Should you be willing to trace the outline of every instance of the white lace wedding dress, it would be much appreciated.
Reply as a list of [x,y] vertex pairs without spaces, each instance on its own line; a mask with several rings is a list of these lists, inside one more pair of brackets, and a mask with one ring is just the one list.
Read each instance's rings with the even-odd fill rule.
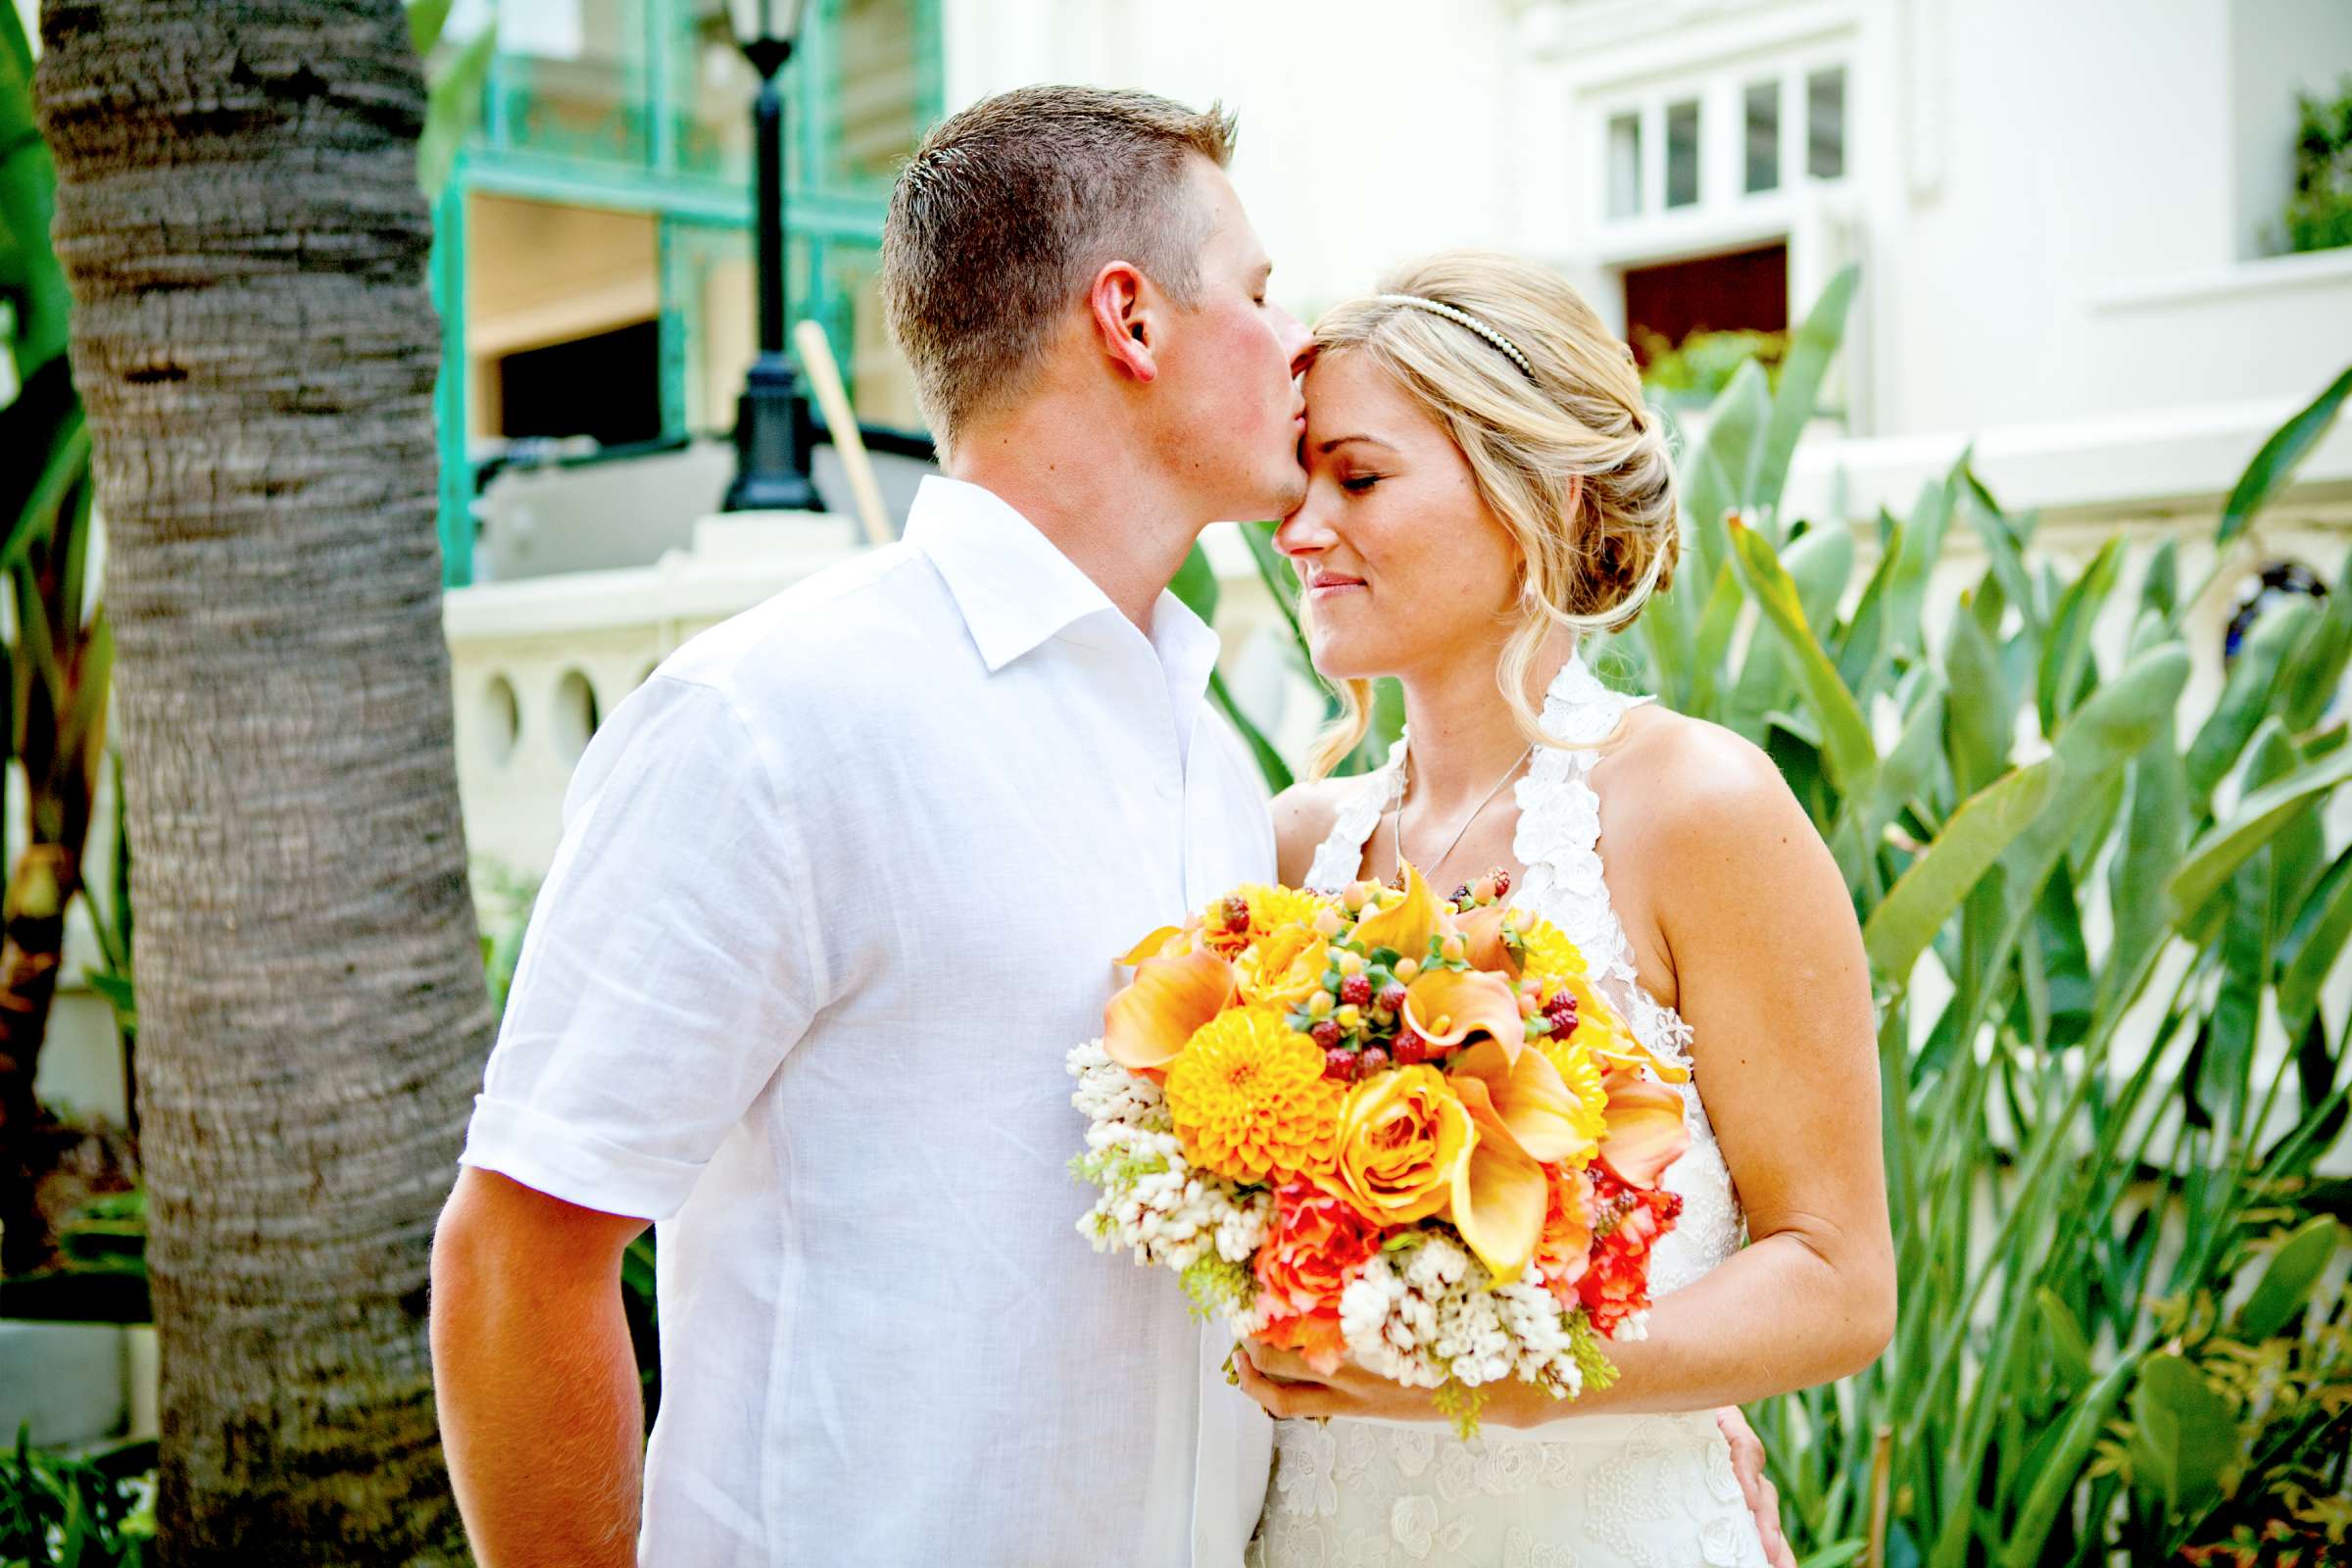
[[[1711,1412],[1654,1416],[1569,1416],[1536,1433],[1489,1427],[1466,1445],[1446,1425],[1343,1420],[1276,1422],[1274,1483],[1248,1560],[1252,1568],[1763,1568],[1765,1554]],[[1642,988],[1601,872],[1597,801],[1586,778],[1596,753],[1542,746],[1518,786],[1514,852],[1526,868],[1510,900],[1561,928],[1594,966],[1598,988],[1653,1050],[1687,1059],[1690,1026]],[[1744,1220],[1695,1084],[1683,1086],[1690,1146],[1664,1178],[1685,1202],[1678,1222],[1652,1254],[1652,1297],[1678,1290],[1724,1261],[1744,1243]],[[1308,886],[1333,892],[1357,879],[1365,843],[1402,787],[1403,740],[1345,802],[1309,871]],[[1544,728],[1579,744],[1606,738],[1632,701],[1604,687],[1580,658],[1571,658],[1546,694]]]

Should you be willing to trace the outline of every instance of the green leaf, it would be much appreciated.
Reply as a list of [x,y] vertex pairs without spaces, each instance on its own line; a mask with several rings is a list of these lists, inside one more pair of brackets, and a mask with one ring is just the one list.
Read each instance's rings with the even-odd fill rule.
[[1276,524],[1262,521],[1238,524],[1238,529],[1249,548],[1260,578],[1273,601],[1284,616],[1303,662],[1307,656],[1298,620],[1298,609],[1299,588],[1297,572],[1275,547],[1273,540]]
[[2274,710],[2278,671],[2301,639],[2314,626],[2319,611],[2306,601],[2284,604],[2261,618],[2233,661],[2215,708],[2192,741],[2187,757],[2187,778],[2201,810],[2233,765],[2262,719]]
[[2336,696],[2348,662],[2352,662],[2352,559],[2348,559],[2336,578],[2337,590],[2328,596],[2320,624],[2299,640],[2278,674],[2277,690],[2278,708],[2291,731],[2299,735],[2318,724]]
[[1936,838],[1871,911],[1863,929],[1874,979],[1883,987],[1899,989],[1906,985],[1919,956],[1959,904],[2049,803],[2060,773],[2055,760],[2045,760],[2012,772],[1972,797],[1952,815]]
[[2225,506],[2216,537],[2216,549],[2226,546],[2242,534],[2263,506],[2291,480],[2293,473],[2333,423],[2347,396],[2352,394],[2352,368],[2347,368],[2323,393],[2270,436],[2239,478]]
[[1295,780],[1291,770],[1279,752],[1236,703],[1221,673],[1212,668],[1209,683],[1209,693],[1212,700],[1241,736],[1257,763],[1271,793],[1278,793],[1290,787]]
[[2278,984],[2278,1011],[2290,1032],[2314,1011],[2326,980],[2352,938],[2352,848],[2348,848],[2334,859],[2307,899],[2279,949],[2280,975]]
[[1945,679],[1948,692],[1948,750],[1956,785],[1963,795],[1982,789],[2006,767],[2015,733],[2012,701],[1996,651],[1979,620],[1964,608],[1952,620],[1945,648]]
[[485,85],[498,48],[497,28],[489,26],[467,42],[444,70],[436,72],[429,80],[426,118],[417,145],[418,183],[428,199],[436,199],[454,171],[461,144],[480,120]]
[[1203,621],[1213,625],[1220,598],[1219,584],[1204,548],[1196,542],[1169,585],[1169,591]]
[[408,0],[406,9],[413,44],[420,59],[430,54],[445,29],[454,0]]
[[1711,583],[1717,569],[1728,557],[1727,515],[1746,506],[1745,482],[1770,411],[1766,377],[1753,359],[1742,363],[1713,405],[1706,436],[1685,470],[1685,495],[1691,525],[1690,541],[1698,567],[1695,580]]
[[2302,1305],[2320,1277],[2347,1241],[2344,1230],[2331,1216],[2316,1215],[2294,1231],[2271,1257],[2259,1283],[2237,1315],[2237,1338],[2256,1345],[2279,1334]]
[[2068,588],[2058,604],[2048,637],[2043,646],[2036,681],[2036,699],[2044,734],[2054,734],[2068,712],[2090,661],[2093,628],[2100,611],[2117,580],[2121,560],[2122,535],[2111,535],[2082,573]]
[[2040,1562],[2049,1532],[2079,1486],[2082,1469],[2122,1391],[2132,1382],[2138,1365],[2129,1354],[2075,1400],[2067,1412],[2062,1436],[2043,1458],[2016,1521],[2006,1533],[2000,1561],[2003,1568],[2033,1568]]
[[2191,1364],[2178,1355],[2157,1352],[2143,1362],[2130,1400],[2134,1430],[2131,1449],[2152,1494],[2163,1501],[2168,1513],[2179,1514],[2200,1505],[2219,1492],[2222,1477],[2237,1454],[2239,1439],[2235,1410],[2226,1398],[2212,1390]]
[[2296,817],[2352,774],[2352,749],[2338,750],[2248,795],[2227,820],[2218,823],[2189,848],[2188,858],[2167,884],[2166,898],[2175,925],[2184,930],[2239,866]]
[[1797,664],[1800,685],[1823,724],[1823,754],[1838,789],[1850,795],[1870,789],[1879,765],[1875,744],[1865,716],[1806,620],[1793,584],[1768,541],[1754,529],[1742,525],[1732,529],[1734,556],[1751,596]]
[[1749,504],[1777,514],[1793,452],[1815,411],[1821,386],[1841,344],[1850,308],[1858,285],[1859,265],[1848,265],[1832,279],[1792,336],[1782,365],[1779,384],[1772,401],[1770,421],[1756,447],[1744,489]]

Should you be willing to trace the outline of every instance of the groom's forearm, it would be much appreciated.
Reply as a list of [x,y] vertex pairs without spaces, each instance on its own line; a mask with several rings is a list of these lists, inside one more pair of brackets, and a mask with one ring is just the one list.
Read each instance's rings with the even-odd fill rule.
[[635,1562],[643,1426],[643,1402],[619,1290],[618,1250],[629,1235],[621,1221],[609,1230],[534,1226],[538,1206],[556,1201],[485,1173],[467,1170],[435,1237],[431,1326],[437,1400],[449,1474],[480,1568],[537,1568],[541,1565],[627,1568]]

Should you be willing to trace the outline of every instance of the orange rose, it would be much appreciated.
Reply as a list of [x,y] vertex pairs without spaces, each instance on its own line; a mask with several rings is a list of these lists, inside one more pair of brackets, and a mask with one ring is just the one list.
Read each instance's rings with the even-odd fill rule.
[[1444,1211],[1451,1200],[1455,1175],[1478,1138],[1467,1108],[1442,1073],[1423,1064],[1381,1073],[1352,1086],[1340,1111],[1337,1144],[1337,1180],[1366,1217],[1387,1228],[1406,1224]]
[[1275,1219],[1253,1262],[1266,1320],[1256,1337],[1268,1344],[1301,1352],[1318,1373],[1327,1375],[1339,1368],[1347,1353],[1339,1318],[1340,1296],[1378,1250],[1381,1236],[1347,1200],[1306,1183],[1291,1183],[1278,1190]]

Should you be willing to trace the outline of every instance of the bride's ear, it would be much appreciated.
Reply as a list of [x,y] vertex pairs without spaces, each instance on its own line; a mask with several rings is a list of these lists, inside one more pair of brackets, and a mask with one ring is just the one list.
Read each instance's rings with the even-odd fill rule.
[[1114,365],[1143,384],[1156,379],[1160,324],[1156,311],[1156,295],[1151,290],[1143,273],[1131,263],[1115,261],[1105,264],[1094,277],[1087,295],[1088,310],[1100,346]]

